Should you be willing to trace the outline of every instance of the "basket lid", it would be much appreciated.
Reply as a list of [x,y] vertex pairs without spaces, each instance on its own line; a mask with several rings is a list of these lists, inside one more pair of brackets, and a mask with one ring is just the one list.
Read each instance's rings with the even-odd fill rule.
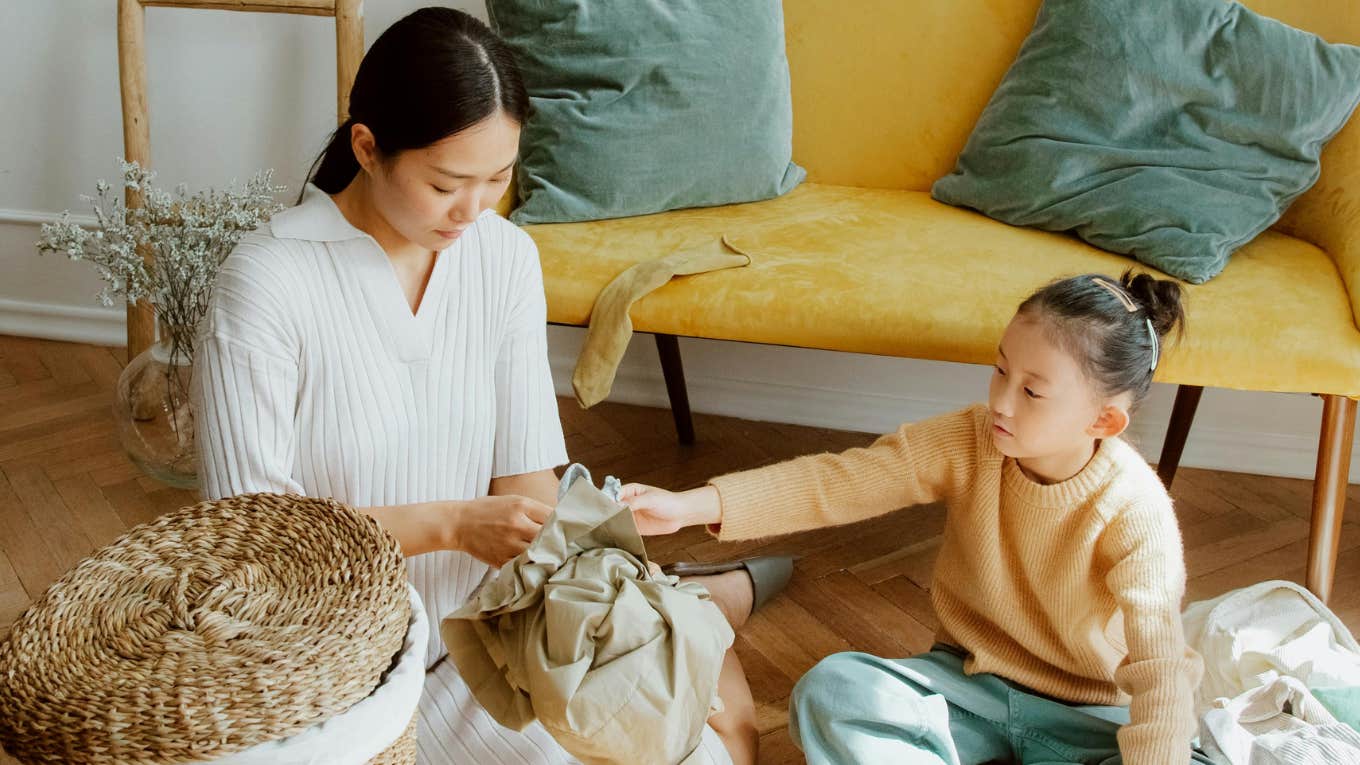
[[295,733],[344,711],[373,692],[402,648],[410,616],[404,560],[396,542],[373,519],[334,500],[275,494],[253,494],[196,504],[134,529],[84,560],[54,583],[14,624],[9,639],[0,646],[0,745],[21,761],[77,763],[179,763],[210,759]]

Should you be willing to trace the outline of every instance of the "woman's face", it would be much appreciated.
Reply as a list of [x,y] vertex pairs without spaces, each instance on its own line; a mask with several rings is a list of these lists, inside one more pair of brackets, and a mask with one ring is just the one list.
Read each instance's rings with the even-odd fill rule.
[[426,147],[398,152],[395,157],[372,163],[368,169],[372,203],[391,228],[410,242],[429,250],[438,251],[450,246],[482,212],[495,206],[507,189],[518,151],[521,125],[499,111],[481,122]]

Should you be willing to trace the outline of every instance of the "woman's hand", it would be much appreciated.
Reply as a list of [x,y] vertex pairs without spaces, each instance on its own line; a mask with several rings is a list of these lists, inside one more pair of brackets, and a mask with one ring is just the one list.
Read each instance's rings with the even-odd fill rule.
[[536,500],[521,496],[508,495],[504,496],[488,496],[475,500],[456,503],[452,517],[451,547],[461,550],[494,567],[499,567],[525,550],[534,540],[551,513],[551,508]]
[[623,487],[620,496],[620,501],[631,509],[639,532],[646,536],[670,534],[684,527],[699,524],[721,523],[721,504],[717,490],[710,486],[679,493],[641,484],[628,484]]

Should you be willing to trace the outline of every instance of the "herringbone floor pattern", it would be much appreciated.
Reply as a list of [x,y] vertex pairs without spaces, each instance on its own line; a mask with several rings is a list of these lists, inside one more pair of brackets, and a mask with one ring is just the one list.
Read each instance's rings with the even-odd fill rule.
[[[141,475],[119,450],[110,415],[110,394],[123,360],[123,350],[0,336],[0,640],[23,609],[66,569],[128,528],[196,500],[191,492],[171,489]],[[944,518],[940,507],[926,507],[851,526],[755,543],[720,545],[696,529],[650,542],[653,558],[712,560],[764,552],[790,552],[801,556],[788,592],[755,616],[736,641],[759,707],[763,764],[801,762],[785,731],[788,694],[794,682],[824,654],[853,649],[900,657],[928,648],[936,623],[929,604],[930,573]],[[868,443],[870,435],[697,415],[698,445],[677,446],[667,411],[606,403],[584,413],[568,398],[560,405],[570,454],[595,472],[672,488],[690,487],[713,475],[815,451],[841,449]],[[1311,484],[1305,481],[1184,469],[1173,487],[1186,546],[1192,600],[1263,579],[1303,579]],[[1353,630],[1360,626],[1360,491],[1353,485],[1332,606]],[[14,762],[0,753],[0,764]]]

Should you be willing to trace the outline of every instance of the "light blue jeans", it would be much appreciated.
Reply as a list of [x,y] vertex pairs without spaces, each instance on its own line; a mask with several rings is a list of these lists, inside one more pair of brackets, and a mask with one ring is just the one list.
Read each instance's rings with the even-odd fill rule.
[[[1129,720],[1127,707],[1074,705],[1063,703],[991,674],[965,675],[962,655],[951,647],[937,646],[928,653],[905,659],[885,659],[861,653],[840,653],[827,657],[798,681],[791,698],[790,733],[803,750],[810,765],[849,765],[853,763],[907,765],[976,765],[993,762],[1016,762],[1028,765],[1120,765],[1116,731]],[[1192,761],[1210,763],[1198,751]],[[1190,742],[1186,742],[1187,761],[1191,759]]]

